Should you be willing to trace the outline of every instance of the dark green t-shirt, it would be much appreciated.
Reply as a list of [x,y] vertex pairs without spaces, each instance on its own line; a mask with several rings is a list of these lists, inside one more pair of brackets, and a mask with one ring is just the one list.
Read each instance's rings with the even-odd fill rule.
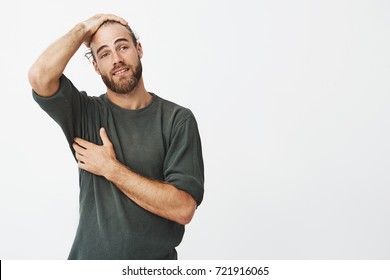
[[[87,96],[86,92],[81,92],[63,75],[60,82],[60,88],[54,96],[46,98],[33,93],[34,99],[61,127],[71,147],[74,138],[79,137],[96,144],[102,145],[99,133],[101,127],[105,128],[116,152],[117,159],[138,174],[151,179],[167,182],[189,193],[199,205],[203,198],[204,171],[200,139],[196,121],[191,111],[185,108],[152,94],[152,102],[146,107],[139,110],[126,110],[109,101],[106,94],[96,97]],[[136,204],[119,190],[115,185],[104,178],[79,169],[80,201],[80,219],[74,242],[68,259],[177,259],[176,247],[181,243],[184,232],[184,226],[151,213]]]

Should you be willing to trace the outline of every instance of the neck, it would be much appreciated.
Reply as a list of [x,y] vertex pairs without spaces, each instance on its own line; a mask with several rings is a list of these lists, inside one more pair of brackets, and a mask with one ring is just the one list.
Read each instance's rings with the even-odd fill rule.
[[109,100],[113,103],[125,109],[132,110],[136,110],[141,109],[147,106],[151,102],[152,96],[145,90],[142,76],[137,86],[133,91],[123,94],[116,93],[108,89],[107,90],[107,95]]

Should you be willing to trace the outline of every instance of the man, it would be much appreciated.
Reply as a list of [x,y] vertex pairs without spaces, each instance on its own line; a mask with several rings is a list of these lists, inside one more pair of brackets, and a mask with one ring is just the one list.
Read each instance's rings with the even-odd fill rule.
[[[142,47],[125,20],[115,15],[99,14],[77,25],[45,50],[29,70],[29,79],[36,102],[61,126],[79,166],[80,196],[80,219],[74,242],[68,259],[177,259],[176,247],[180,244],[184,233],[184,225],[190,222],[197,207],[203,199],[203,163],[200,139],[196,121],[191,111],[146,91],[143,80],[141,59],[143,55]],[[85,92],[79,91],[63,73],[68,62],[83,43],[89,47],[93,58],[93,65],[107,87],[107,93],[98,97],[89,97]]]

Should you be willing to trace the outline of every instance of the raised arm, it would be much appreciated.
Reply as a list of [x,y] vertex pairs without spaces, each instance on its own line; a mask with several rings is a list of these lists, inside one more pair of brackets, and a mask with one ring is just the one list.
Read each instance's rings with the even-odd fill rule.
[[123,19],[117,16],[109,14],[98,14],[83,22],[79,23],[67,33],[61,37],[46,49],[38,58],[29,70],[28,77],[30,83],[35,92],[40,96],[47,97],[54,95],[59,88],[60,78],[65,69],[66,66],[72,57],[83,43],[89,47],[91,38],[94,34],[104,22],[109,20],[116,21],[124,25],[128,23]]

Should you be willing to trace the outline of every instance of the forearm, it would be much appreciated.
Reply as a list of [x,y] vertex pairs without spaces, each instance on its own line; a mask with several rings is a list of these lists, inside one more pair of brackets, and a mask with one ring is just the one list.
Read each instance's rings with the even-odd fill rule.
[[136,203],[145,209],[157,215],[181,224],[188,224],[192,218],[196,208],[196,203],[192,196],[170,184],[146,178],[135,173],[119,162],[115,161],[110,166],[105,174],[106,178],[117,186],[122,192]]
[[56,93],[59,87],[59,80],[69,61],[83,43],[84,43],[89,47],[90,42],[93,35],[102,24],[107,20],[116,21],[124,25],[128,25],[126,21],[119,17],[111,14],[97,14],[89,19],[78,24],[66,34],[59,39],[43,52],[31,68],[29,72],[29,80],[32,87],[39,95],[48,97]]
[[86,36],[86,29],[83,23],[78,24],[66,34],[60,38],[46,49],[39,57],[29,70],[29,81],[32,87],[39,95],[48,97],[54,94],[58,90],[60,77],[64,71],[66,66],[83,42]]
[[143,208],[157,215],[181,224],[186,224],[190,222],[197,206],[196,202],[192,196],[186,192],[181,190],[170,184],[163,182],[152,180],[135,173],[117,160],[113,147],[104,128],[101,128],[99,132],[104,145],[97,145],[80,138],[75,137],[73,146],[79,167],[98,176],[102,176],[111,182],[128,197]]

